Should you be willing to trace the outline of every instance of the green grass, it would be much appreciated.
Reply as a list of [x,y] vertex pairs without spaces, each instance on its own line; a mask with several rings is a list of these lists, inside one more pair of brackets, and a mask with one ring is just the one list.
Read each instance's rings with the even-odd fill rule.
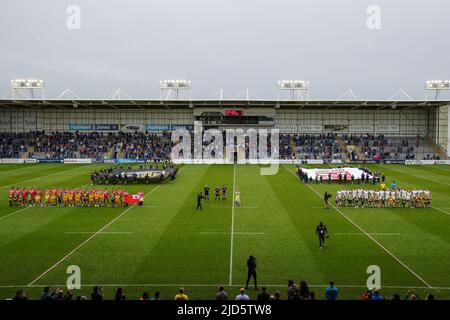
[[[258,284],[268,286],[269,291],[280,290],[285,299],[287,279],[306,280],[321,300],[324,296],[324,286],[333,278],[341,292],[341,298],[358,299],[365,288],[368,265],[377,265],[381,267],[382,295],[389,296],[393,293],[405,294],[408,288],[413,288],[423,297],[430,291],[439,299],[450,299],[450,197],[450,166],[368,166],[385,174],[389,184],[394,179],[399,187],[411,188],[418,187],[429,188],[433,194],[433,209],[357,209],[347,208],[324,210],[320,195],[325,191],[336,193],[337,185],[302,184],[293,174],[294,166],[281,166],[277,175],[263,176],[259,174],[260,167],[253,165],[192,165],[183,167],[176,181],[143,186],[146,195],[144,208],[133,207],[125,212],[125,208],[8,208],[7,193],[10,186],[25,187],[86,187],[89,183],[89,173],[100,165],[37,164],[33,165],[0,165],[0,298],[12,297],[17,288],[24,288],[30,298],[39,299],[43,286],[64,287],[68,276],[65,271],[70,264],[81,267],[82,288],[74,293],[88,295],[93,285],[102,284],[107,298],[112,298],[117,287],[122,285],[129,299],[136,299],[145,291],[150,293],[159,290],[163,299],[172,299],[180,285],[185,286],[191,299],[210,299],[214,297],[216,286],[222,284],[231,296],[235,296],[246,279],[246,259],[251,253],[258,258]],[[195,196],[207,183],[212,189],[216,185],[226,184],[232,192],[233,181],[241,192],[242,207],[233,209],[232,200],[204,202],[204,212],[195,211]],[[320,251],[314,232],[316,224],[322,220],[328,226],[331,236],[324,250]],[[112,221],[103,231],[124,233],[102,233],[91,236]],[[127,186],[128,191],[137,191],[142,186]],[[230,281],[230,259],[232,259],[231,286]],[[372,235],[367,237],[358,227]],[[250,297],[255,297],[255,292],[250,290]]]

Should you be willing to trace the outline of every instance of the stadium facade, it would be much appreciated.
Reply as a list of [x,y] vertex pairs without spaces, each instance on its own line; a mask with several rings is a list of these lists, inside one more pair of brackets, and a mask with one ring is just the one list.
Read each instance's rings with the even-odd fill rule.
[[90,100],[81,99],[73,100],[31,100],[9,99],[0,101],[0,133],[21,133],[34,131],[85,132],[95,131],[100,132],[124,132],[147,131],[157,133],[178,128],[192,129],[195,122],[201,122],[204,128],[219,128],[219,129],[248,127],[257,128],[275,128],[286,134],[314,135],[331,133],[337,136],[356,135],[382,135],[400,139],[420,136],[425,140],[429,150],[440,155],[440,159],[447,159],[450,154],[450,120],[448,116],[450,105],[450,101],[444,100],[159,100],[106,100],[102,99]]

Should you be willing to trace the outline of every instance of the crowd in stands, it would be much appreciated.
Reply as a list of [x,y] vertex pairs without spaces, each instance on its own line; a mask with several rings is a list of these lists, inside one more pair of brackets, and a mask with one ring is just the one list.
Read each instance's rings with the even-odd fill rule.
[[19,158],[27,151],[28,145],[30,140],[34,139],[34,133],[13,134],[15,133],[2,133],[0,136],[0,158]]
[[[0,158],[25,158],[48,159],[76,158],[100,160],[107,158],[120,158],[145,160],[152,159],[169,160],[172,147],[171,133],[129,132],[104,133],[100,132],[51,132],[39,131],[24,133],[0,133]],[[325,133],[321,134],[279,134],[279,159],[296,159],[300,160],[313,159],[320,159],[328,162],[334,160],[345,160],[344,154],[348,155],[350,160],[424,160],[439,160],[439,156],[425,143],[423,137],[389,137],[382,135],[347,135],[339,136],[334,133]],[[249,155],[249,139],[247,137],[242,145],[237,147],[245,149],[247,159]],[[341,136],[344,144],[355,147],[343,151],[339,141]],[[271,157],[270,134],[268,140],[268,152]],[[203,148],[212,141],[203,140]],[[224,134],[224,146],[228,145]],[[193,147],[194,140],[192,135],[191,139]]]
[[[347,145],[355,146],[359,148],[363,159],[368,160],[375,160],[377,161],[384,160],[440,160],[439,156],[433,153],[424,142],[424,138],[420,136],[412,137],[389,137],[382,135],[376,135],[364,134],[362,135],[344,135],[343,138]],[[349,151],[349,158],[352,160],[361,160],[353,149],[352,151]]]
[[329,133],[330,134],[299,134],[291,136],[294,141],[296,147],[294,155],[296,159],[312,159],[335,160],[342,160],[342,151],[337,140],[337,135]]
[[[328,300],[330,301],[339,300],[340,296],[340,291],[333,281],[330,281],[328,286],[321,292],[320,297],[316,295],[315,291],[312,291],[305,281],[301,280],[298,286],[292,280],[288,280],[286,292],[276,290],[269,294],[267,287],[262,287],[256,291],[256,301],[266,301],[266,302],[283,300],[294,301]],[[43,289],[40,300],[44,301],[59,300],[73,300],[77,301],[84,300],[100,301],[105,300],[114,300],[119,301],[129,299],[124,288],[120,287],[116,289],[114,296],[107,297],[101,286],[94,286],[89,296],[83,295],[79,295],[75,296],[73,291],[68,289],[54,288],[48,286]],[[414,290],[408,290],[402,299],[399,294],[393,294],[389,297],[383,297],[380,290],[372,289],[362,293],[361,300],[365,301],[370,300],[378,301],[383,300],[391,300],[395,301],[402,300],[422,300]],[[238,293],[234,295],[228,293],[223,286],[219,286],[215,294],[210,295],[210,300],[219,300],[223,301],[227,300],[246,301],[251,300],[245,288],[240,288]],[[146,290],[138,297],[134,297],[129,300],[153,301],[161,299],[161,291],[155,291],[151,296]],[[188,294],[185,288],[180,287],[173,297],[167,298],[179,301],[186,301],[190,299]],[[28,300],[26,293],[23,289],[19,289],[14,296],[10,300]],[[434,294],[427,294],[424,300],[435,300]]]

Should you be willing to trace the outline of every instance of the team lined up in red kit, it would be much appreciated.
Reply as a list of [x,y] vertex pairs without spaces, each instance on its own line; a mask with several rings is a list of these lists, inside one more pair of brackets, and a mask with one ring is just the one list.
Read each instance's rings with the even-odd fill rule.
[[131,195],[127,190],[110,190],[84,189],[79,188],[75,189],[48,189],[44,190],[31,188],[32,189],[21,189],[12,187],[9,191],[9,206],[63,206],[94,207],[122,207],[135,202],[136,198],[140,199],[138,204],[142,204],[142,200],[145,192],[141,191],[136,195]]

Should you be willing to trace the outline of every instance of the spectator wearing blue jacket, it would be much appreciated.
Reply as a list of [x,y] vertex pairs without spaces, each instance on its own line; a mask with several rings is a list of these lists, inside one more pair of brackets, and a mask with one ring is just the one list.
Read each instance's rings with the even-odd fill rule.
[[371,300],[378,300],[376,301],[384,300],[384,298],[380,295],[378,290],[374,290],[376,291],[373,291],[373,294]]
[[337,300],[339,291],[338,288],[335,287],[334,282],[335,281],[330,281],[329,285],[326,289],[326,299],[329,300]]

